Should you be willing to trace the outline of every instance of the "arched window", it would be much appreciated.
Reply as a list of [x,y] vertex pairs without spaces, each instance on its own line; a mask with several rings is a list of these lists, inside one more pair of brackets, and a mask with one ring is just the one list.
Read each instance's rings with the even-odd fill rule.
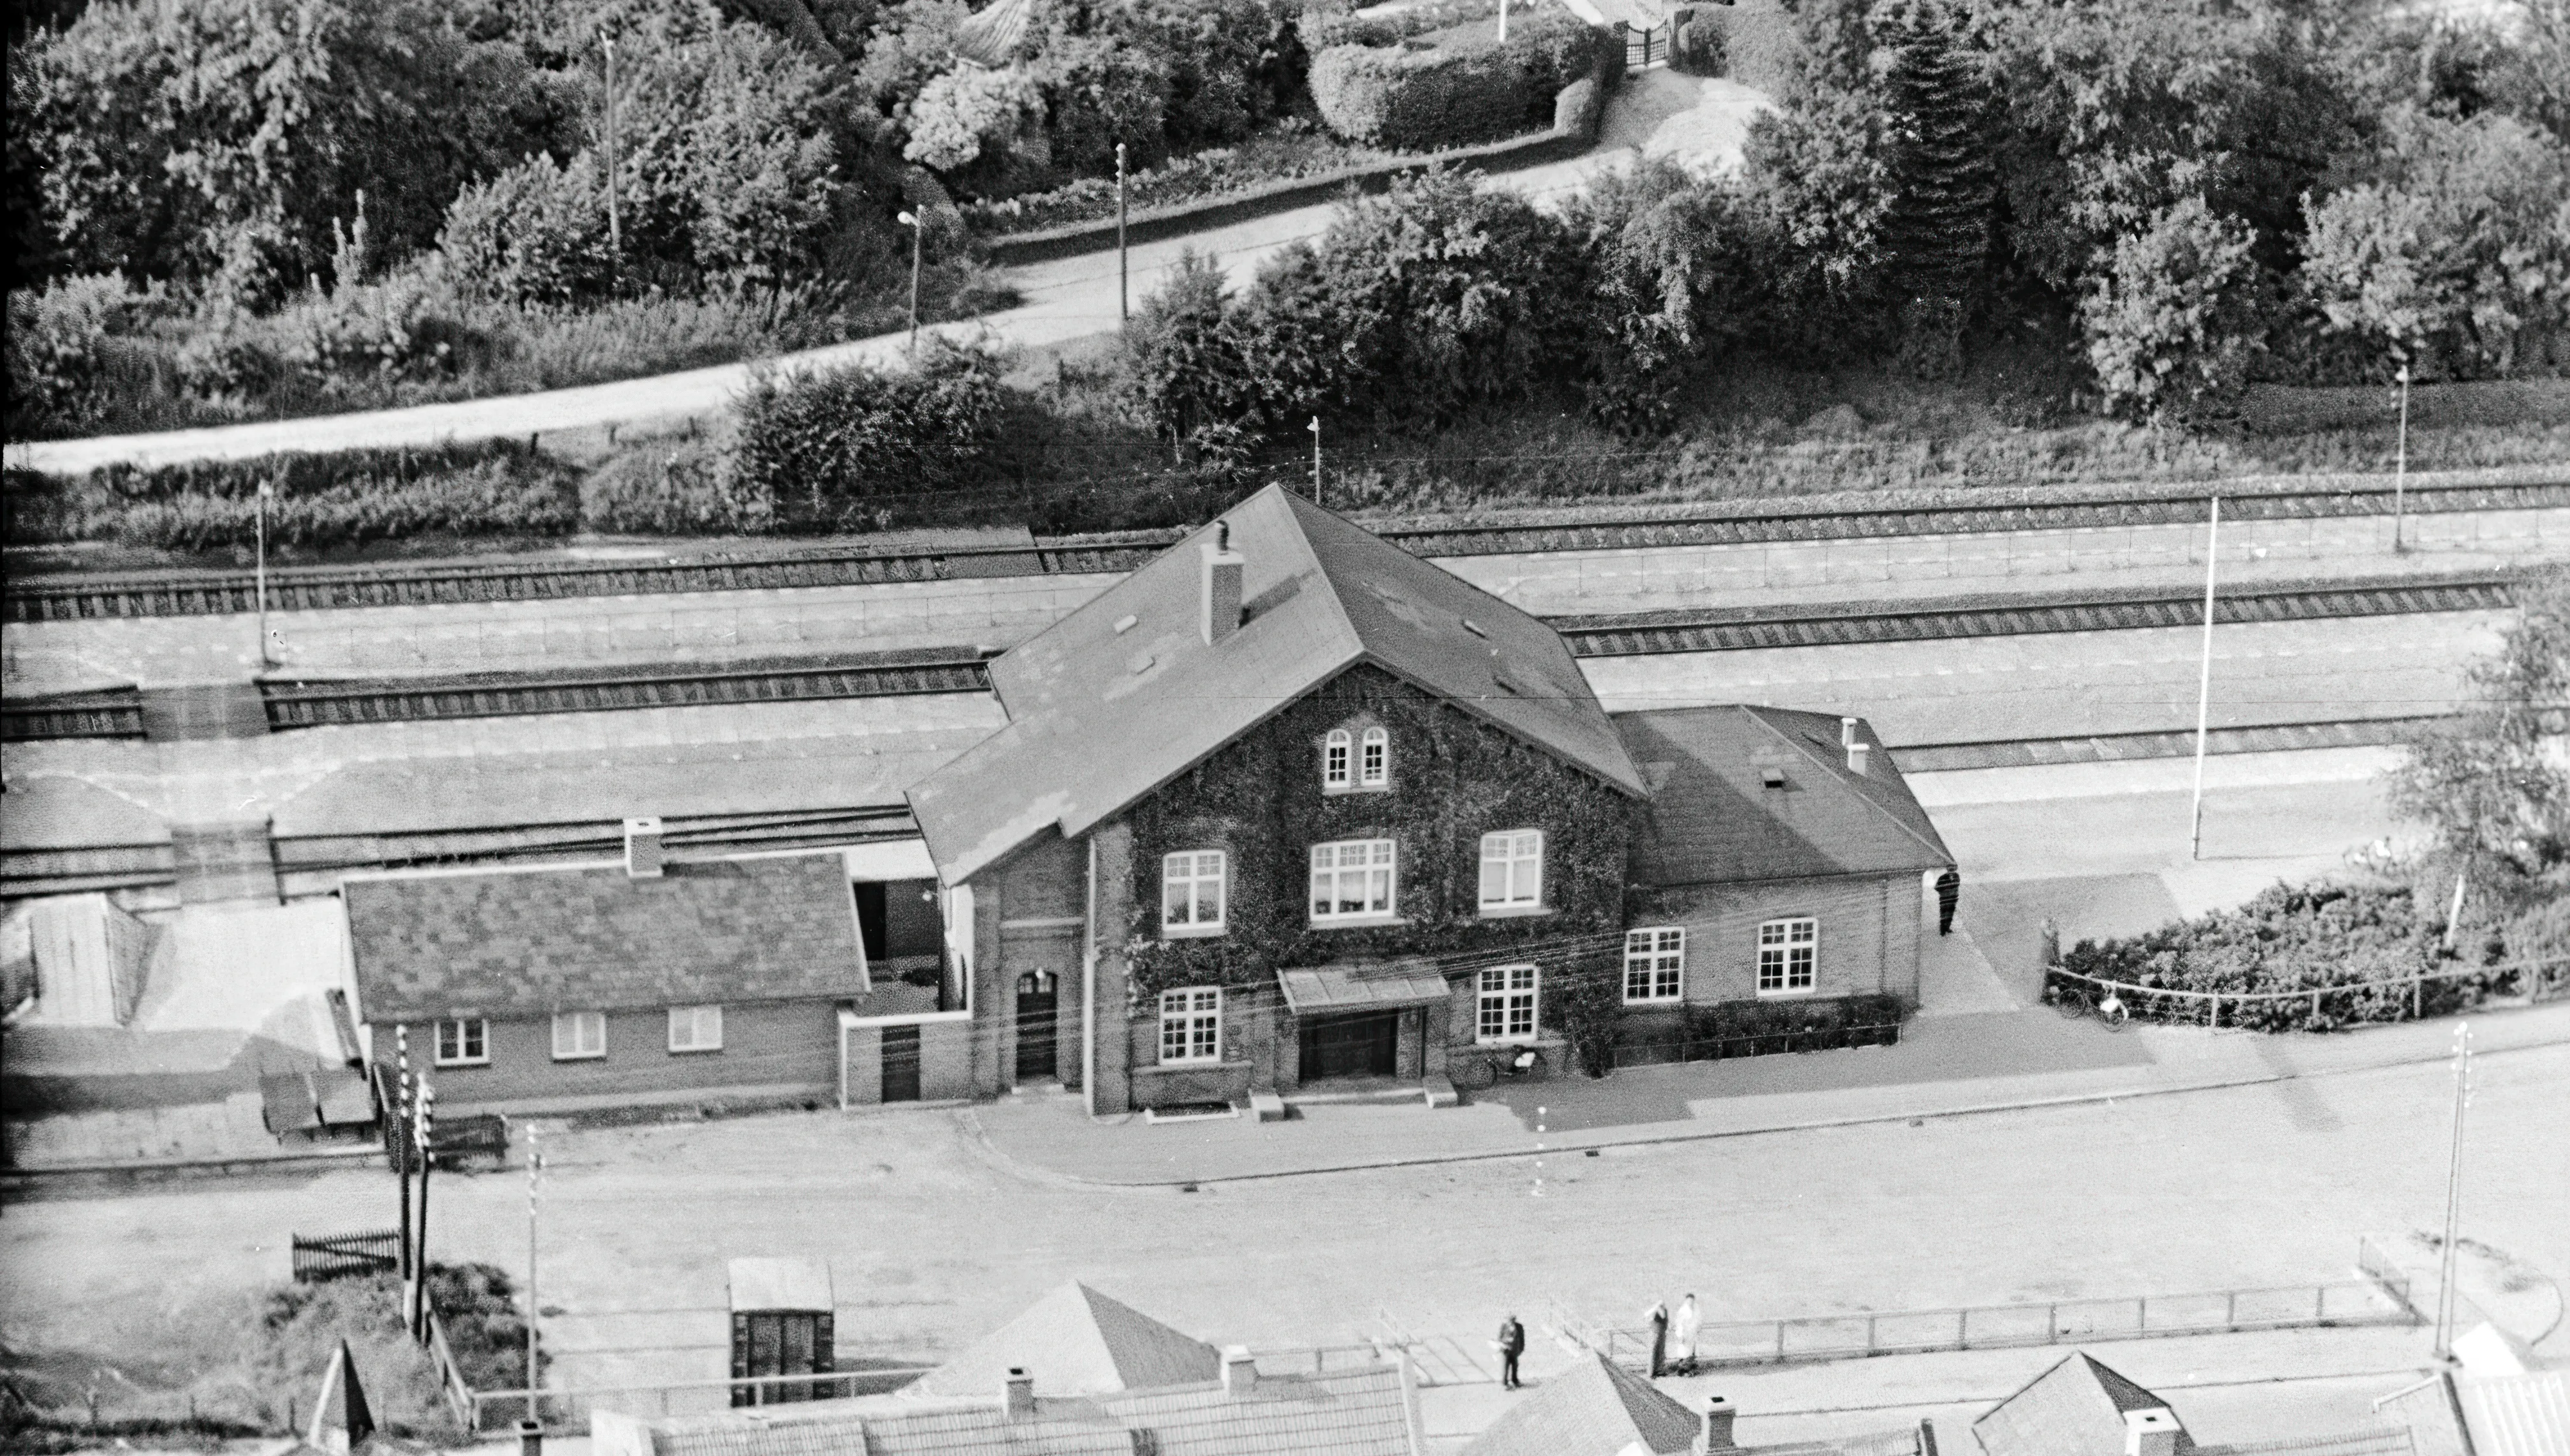
[[1366,787],[1387,787],[1389,780],[1389,734],[1387,728],[1379,727],[1365,728],[1362,736],[1359,772],[1359,782]]
[[1353,737],[1347,729],[1330,729],[1325,738],[1323,751],[1322,780],[1324,788],[1345,788],[1351,786]]

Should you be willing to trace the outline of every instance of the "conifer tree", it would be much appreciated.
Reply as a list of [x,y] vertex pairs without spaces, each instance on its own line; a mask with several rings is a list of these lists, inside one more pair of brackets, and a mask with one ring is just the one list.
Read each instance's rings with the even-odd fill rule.
[[1958,360],[1961,328],[1989,251],[1995,191],[1988,87],[1963,35],[1963,18],[1953,0],[1892,0],[1878,9],[1873,28],[1889,59],[1881,90],[1889,125],[1889,167],[1894,195],[1883,226],[1892,283],[1903,304],[1905,357],[1927,372],[1947,372]]

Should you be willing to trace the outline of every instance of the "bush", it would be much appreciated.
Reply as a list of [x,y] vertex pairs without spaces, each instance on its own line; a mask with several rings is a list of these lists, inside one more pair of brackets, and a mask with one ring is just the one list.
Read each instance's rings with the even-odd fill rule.
[[1042,110],[1042,96],[1033,80],[1017,69],[991,71],[975,66],[960,66],[929,81],[912,104],[903,157],[942,172],[953,171],[979,160],[987,149],[1005,150]]
[[580,485],[580,518],[584,528],[598,532],[666,535],[730,535],[759,533],[773,525],[774,500],[740,485],[725,447],[709,439],[674,443],[658,442],[617,455],[593,469]]
[[114,417],[121,400],[135,392],[133,374],[151,375],[148,352],[121,339],[167,305],[156,287],[137,292],[121,276],[111,273],[58,279],[39,290],[12,289],[7,296],[7,430],[13,440],[75,434],[94,429]]
[[738,406],[739,440],[733,459],[737,487],[810,526],[829,527],[865,521],[868,499],[947,491],[973,483],[995,440],[1002,400],[997,361],[985,354],[933,343],[914,371],[882,372],[863,365],[764,376],[755,381]]
[[1671,64],[1674,69],[1701,76],[1723,76],[1729,68],[1728,33],[1724,19],[1709,10],[1699,9],[1686,24],[1678,28],[1673,37]]
[[1341,45],[1318,53],[1312,64],[1310,84],[1316,108],[1332,131],[1352,141],[1404,151],[1435,151],[1498,140],[1548,125],[1558,93],[1573,81],[1596,74],[1602,35],[1563,11],[1545,10],[1529,14],[1504,45],[1459,37],[1428,51]]
[[603,188],[604,161],[583,150],[567,166],[542,153],[493,178],[466,188],[449,207],[439,244],[453,273],[487,296],[514,303],[565,305],[592,301],[611,292],[616,270]]
[[2248,383],[2250,361],[2261,347],[2260,280],[2249,225],[2213,214],[2201,199],[2189,198],[2155,216],[2144,231],[2119,239],[2108,269],[2088,280],[2078,315],[2107,408],[2128,418],[2193,420],[2235,413]]
[[[1491,18],[1495,33],[1499,0],[1428,0],[1390,13],[1360,16],[1351,9],[1305,9],[1296,25],[1301,42],[1312,55],[1340,44],[1390,48],[1407,39]],[[1512,30],[1531,9],[1526,0],[1512,0]]]
[[1563,88],[1555,98],[1553,130],[1557,133],[1593,140],[1598,132],[1606,97],[1595,77],[1584,77]]

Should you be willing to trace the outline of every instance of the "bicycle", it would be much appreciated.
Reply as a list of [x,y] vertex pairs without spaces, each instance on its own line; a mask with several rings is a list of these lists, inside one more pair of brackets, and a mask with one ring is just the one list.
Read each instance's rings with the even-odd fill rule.
[[2064,985],[2047,989],[2047,997],[2058,1012],[2067,1019],[2078,1019],[2092,1016],[2110,1030],[2122,1030],[2130,1021],[2130,1009],[2114,989],[2109,986],[2101,998],[2082,986]]
[[1549,1076],[1548,1061],[1540,1048],[1519,1047],[1514,1049],[1478,1049],[1449,1061],[1449,1077],[1459,1090],[1470,1091],[1487,1089],[1502,1081],[1543,1081]]

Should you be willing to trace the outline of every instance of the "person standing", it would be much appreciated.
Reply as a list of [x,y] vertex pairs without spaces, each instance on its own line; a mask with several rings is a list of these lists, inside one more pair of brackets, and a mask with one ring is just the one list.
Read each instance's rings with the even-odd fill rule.
[[1934,887],[1938,903],[1938,934],[1942,936],[1950,934],[1958,905],[1960,878],[1958,870],[1949,866],[1937,876]]
[[1512,1312],[1504,1316],[1494,1345],[1502,1358],[1502,1389],[1522,1388],[1518,1373],[1518,1363],[1525,1346],[1525,1336],[1523,1328]]
[[1679,1374],[1691,1375],[1695,1372],[1697,1357],[1697,1339],[1702,1319],[1695,1297],[1691,1292],[1685,1295],[1675,1317],[1672,1345],[1673,1362]]
[[1650,1331],[1649,1376],[1656,1379],[1664,1375],[1667,1344],[1667,1335],[1670,1316],[1664,1301],[1656,1299],[1644,1314]]

